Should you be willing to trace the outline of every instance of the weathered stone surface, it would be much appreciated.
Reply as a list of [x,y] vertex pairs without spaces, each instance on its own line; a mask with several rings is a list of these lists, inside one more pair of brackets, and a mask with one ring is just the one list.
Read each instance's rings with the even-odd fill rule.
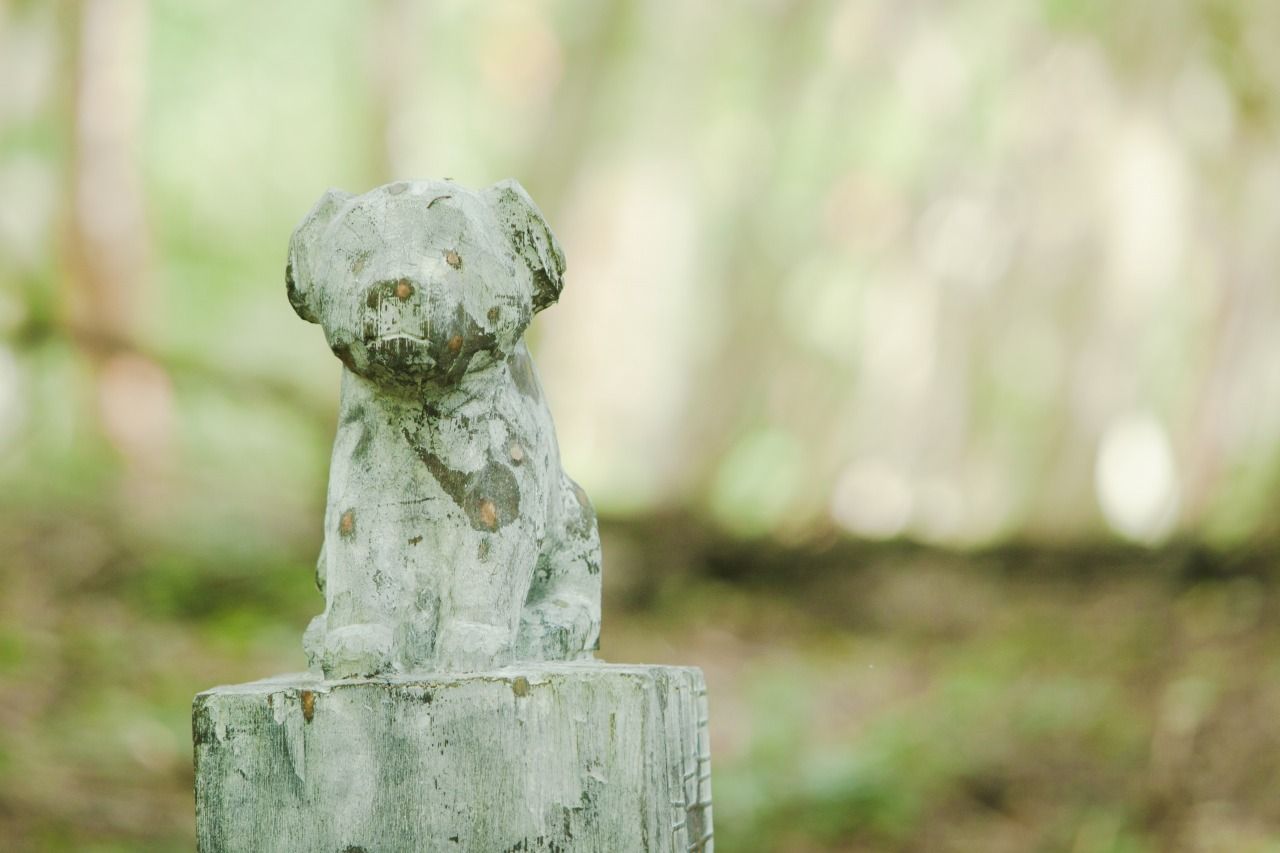
[[305,851],[387,853],[394,851],[711,851],[710,775],[704,682],[698,669],[584,662],[523,665],[488,672],[326,682],[313,675],[287,676],[204,692],[194,700],[197,823],[200,851]]
[[564,258],[545,219],[517,182],[507,180],[479,193],[445,180],[392,183],[358,196],[335,190],[327,192],[297,228],[291,241],[286,277],[289,300],[301,318],[320,324],[343,369],[339,426],[335,442],[317,580],[327,604],[304,637],[312,667],[333,678],[373,674],[479,670],[521,661],[586,659],[599,642],[600,548],[594,512],[584,492],[562,472],[552,419],[521,336],[536,312],[556,302],[563,286]]

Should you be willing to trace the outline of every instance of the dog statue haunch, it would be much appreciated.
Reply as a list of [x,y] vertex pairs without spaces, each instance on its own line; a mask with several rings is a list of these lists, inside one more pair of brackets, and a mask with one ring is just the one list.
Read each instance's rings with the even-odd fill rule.
[[357,196],[330,189],[292,235],[286,278],[289,300],[302,319],[322,325],[330,347],[343,363],[340,419],[333,451],[322,548],[316,576],[326,604],[303,638],[311,664],[329,678],[437,671],[478,671],[521,661],[588,658],[599,637],[600,549],[595,516],[585,493],[562,472],[553,425],[522,336],[534,313],[557,301],[562,285],[564,256],[541,213],[518,183],[507,180],[479,193],[450,182],[397,182]]

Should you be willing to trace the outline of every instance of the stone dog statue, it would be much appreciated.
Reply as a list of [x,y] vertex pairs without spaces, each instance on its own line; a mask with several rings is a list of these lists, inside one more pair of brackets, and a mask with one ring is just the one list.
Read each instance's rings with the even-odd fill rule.
[[323,327],[330,348],[344,365],[317,582],[325,597],[325,611],[313,620],[303,640],[312,666],[331,678],[434,671],[478,671],[514,662],[588,658],[599,637],[600,547],[594,512],[585,494],[562,470],[552,421],[522,335],[534,314],[558,300],[565,266],[563,255],[542,214],[518,183],[506,180],[478,193],[446,180],[392,183],[358,196],[330,189],[303,220],[291,238],[286,278],[289,300],[300,317]]

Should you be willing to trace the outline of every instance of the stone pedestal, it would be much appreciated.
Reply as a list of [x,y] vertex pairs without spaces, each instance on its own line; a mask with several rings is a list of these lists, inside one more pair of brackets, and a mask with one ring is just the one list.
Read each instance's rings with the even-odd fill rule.
[[293,675],[208,690],[193,702],[197,830],[200,851],[323,851],[327,853],[389,853],[393,851],[681,851],[712,851],[709,750],[705,685],[699,669],[580,662],[527,664],[488,672],[415,677],[324,681],[313,675]]

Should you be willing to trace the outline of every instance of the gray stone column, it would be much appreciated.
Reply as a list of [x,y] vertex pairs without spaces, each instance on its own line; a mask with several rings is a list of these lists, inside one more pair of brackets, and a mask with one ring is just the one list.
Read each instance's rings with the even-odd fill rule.
[[706,687],[698,669],[582,662],[516,666],[482,673],[329,681],[303,674],[214,689],[197,696],[194,705],[197,825],[200,851],[333,851],[337,853],[415,851],[712,851]]

